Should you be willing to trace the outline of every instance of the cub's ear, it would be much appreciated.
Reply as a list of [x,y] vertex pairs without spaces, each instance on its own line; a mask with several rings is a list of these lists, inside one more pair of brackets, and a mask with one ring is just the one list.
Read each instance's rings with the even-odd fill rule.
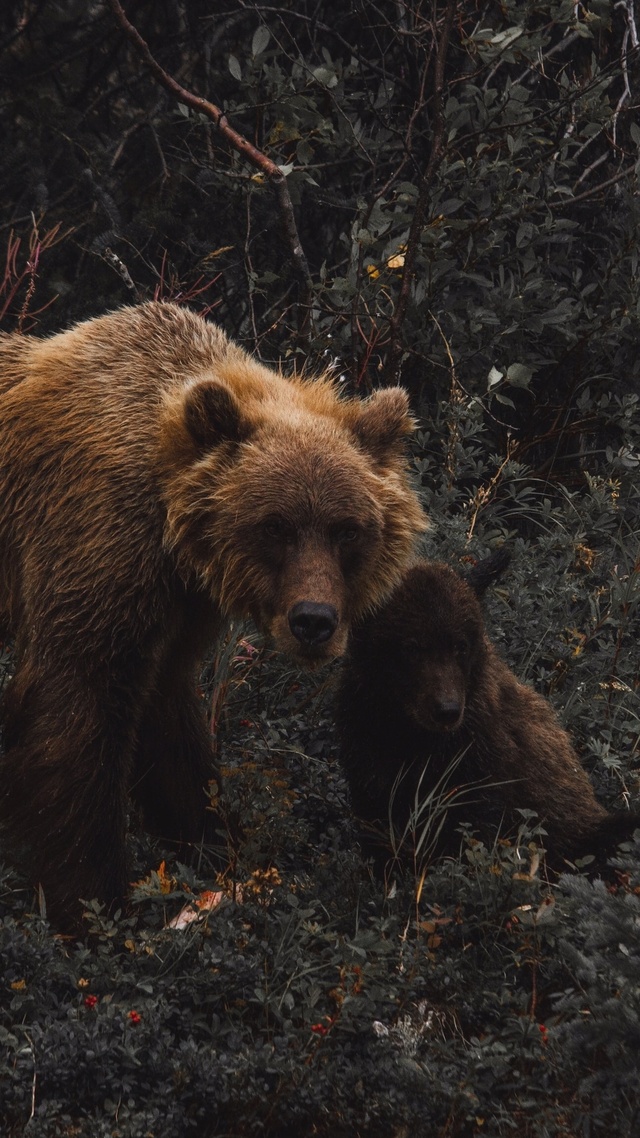
[[206,451],[225,441],[241,442],[249,436],[251,429],[249,421],[244,417],[240,404],[228,388],[215,381],[203,381],[195,384],[187,391],[183,406],[184,422],[192,439],[201,451]]
[[352,403],[353,415],[350,424],[351,430],[365,451],[380,462],[398,457],[402,452],[404,441],[415,429],[416,424],[409,412],[409,404],[407,392],[399,386],[378,390],[365,401]]
[[512,554],[509,548],[503,545],[479,562],[464,575],[465,579],[479,598],[483,596],[487,588],[495,582],[509,565],[512,558]]

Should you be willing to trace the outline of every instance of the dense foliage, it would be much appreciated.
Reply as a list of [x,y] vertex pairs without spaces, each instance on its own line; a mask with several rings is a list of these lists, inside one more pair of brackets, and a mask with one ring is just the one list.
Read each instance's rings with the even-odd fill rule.
[[[421,425],[411,460],[433,524],[424,549],[456,563],[509,541],[514,563],[487,599],[488,626],[510,664],[551,698],[574,737],[602,800],[619,809],[638,802],[640,586],[638,287],[638,37],[633,0],[572,3],[375,2],[211,5],[197,0],[127,0],[126,12],[166,74],[184,88],[179,99],[147,65],[110,4],[77,0],[7,0],[0,13],[0,234],[5,262],[0,295],[2,330],[48,331],[135,298],[170,295],[208,312],[262,358],[335,365],[343,382],[362,391],[399,379],[409,387]],[[461,834],[461,854],[420,875],[398,873],[390,892],[371,879],[358,853],[331,726],[331,677],[295,676],[258,644],[251,629],[234,630],[203,682],[225,776],[223,852],[242,895],[182,929],[165,927],[189,898],[218,886],[209,851],[190,869],[139,832],[131,841],[138,879],[130,912],[109,920],[90,904],[85,944],[53,936],[33,894],[7,865],[0,872],[0,1129],[4,1135],[152,1138],[298,1135],[583,1138],[638,1135],[640,844],[623,850],[607,884],[573,874],[549,885],[531,857],[536,820],[524,817],[521,848],[498,841],[492,850]],[[226,113],[222,125],[189,98],[195,94]],[[226,131],[225,121],[251,145],[243,150]]]

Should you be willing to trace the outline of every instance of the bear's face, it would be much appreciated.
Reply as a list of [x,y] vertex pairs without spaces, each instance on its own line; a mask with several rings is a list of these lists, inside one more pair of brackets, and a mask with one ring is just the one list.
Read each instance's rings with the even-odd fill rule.
[[365,661],[368,655],[383,662],[385,681],[408,717],[417,727],[430,732],[452,733],[462,725],[474,678],[479,672],[484,652],[484,627],[480,606],[474,592],[454,571],[443,565],[425,564],[411,569],[378,618],[370,622],[368,639],[357,648]]
[[385,516],[376,494],[376,479],[364,460],[345,446],[337,455],[335,438],[330,450],[320,443],[280,434],[275,440],[258,439],[239,456],[230,479],[230,496],[221,502],[217,526],[227,532],[228,587],[222,598],[224,606],[237,611],[250,610],[257,623],[272,635],[277,647],[307,664],[322,662],[344,653],[349,624],[370,588],[370,575],[380,574],[384,560]]
[[[348,422],[295,407],[285,415],[265,412],[261,420],[249,423],[220,384],[200,384],[188,400],[185,417],[190,435],[206,452],[186,469],[179,496],[174,485],[169,520],[188,560],[228,614],[251,614],[280,649],[308,667],[322,663],[344,653],[351,622],[375,606],[399,579],[417,534],[425,527],[424,517],[405,481],[404,458],[398,443],[407,430],[406,396],[395,409],[388,393],[364,405],[359,417],[350,404]],[[207,407],[198,404],[206,392]]]

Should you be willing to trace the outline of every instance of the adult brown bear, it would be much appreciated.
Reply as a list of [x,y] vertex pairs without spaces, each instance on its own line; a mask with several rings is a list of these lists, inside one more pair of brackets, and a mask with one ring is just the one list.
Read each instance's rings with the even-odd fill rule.
[[213,772],[207,727],[195,691],[195,674],[223,614],[251,614],[300,664],[315,665],[343,652],[350,622],[379,602],[399,578],[424,519],[406,478],[403,445],[412,427],[404,391],[382,390],[366,401],[339,399],[331,379],[288,378],[263,366],[199,316],[170,304],[147,303],[85,322],[49,339],[0,336],[0,620],[15,637],[16,670],[4,700],[4,755],[0,785],[0,815],[11,847],[25,849],[32,879],[42,883],[49,913],[59,924],[75,916],[78,898],[121,899],[127,883],[125,849],[127,794],[132,791],[151,829],[186,842],[201,836],[206,804],[205,787]]
[[599,803],[570,740],[547,701],[518,679],[502,660],[487,637],[478,596],[505,565],[501,553],[472,571],[468,582],[446,564],[423,561],[408,570],[400,586],[378,612],[354,627],[338,693],[337,711],[342,760],[350,786],[354,811],[366,824],[362,841],[381,869],[387,860],[390,816],[398,837],[411,832],[411,815],[419,818],[419,800],[425,803],[422,825],[432,810],[432,829],[425,834],[425,849],[445,850],[460,846],[456,828],[462,820],[481,828],[511,827],[520,820],[519,807],[535,811],[546,832],[544,842],[554,866],[562,869],[565,859],[594,854],[599,871],[614,848],[640,826],[640,817],[627,811],[612,815]]

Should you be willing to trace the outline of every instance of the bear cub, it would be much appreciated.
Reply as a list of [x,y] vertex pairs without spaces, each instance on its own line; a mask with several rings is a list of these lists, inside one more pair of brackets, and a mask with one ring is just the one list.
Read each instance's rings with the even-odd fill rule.
[[602,869],[610,852],[640,825],[640,817],[627,812],[612,815],[598,802],[570,740],[547,700],[519,681],[502,660],[486,635],[479,596],[508,560],[501,550],[472,570],[467,580],[445,564],[423,561],[411,568],[384,607],[354,627],[338,690],[337,715],[342,761],[349,785],[354,813],[364,822],[363,847],[382,869],[389,855],[383,851],[381,833],[389,840],[389,820],[400,837],[405,831],[417,802],[430,796],[436,810],[434,838],[429,834],[428,847],[442,853],[460,846],[454,831],[461,822],[504,829],[519,822],[518,807],[535,811],[547,834],[544,840],[550,865],[561,870],[566,860],[593,853],[596,859],[590,868]]

